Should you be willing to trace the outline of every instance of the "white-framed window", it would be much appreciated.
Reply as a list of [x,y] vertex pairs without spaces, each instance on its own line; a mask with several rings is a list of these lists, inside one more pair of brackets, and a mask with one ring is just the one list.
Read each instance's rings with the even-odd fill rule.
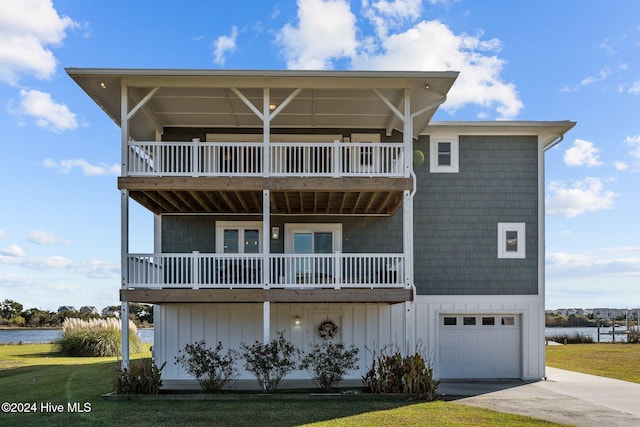
[[457,135],[444,136],[436,135],[430,135],[430,172],[435,173],[459,173],[459,139]]
[[522,259],[526,257],[526,230],[525,223],[498,223],[498,258],[518,258]]
[[330,253],[341,252],[341,243],[342,223],[324,223],[320,224],[314,223],[288,223],[284,225],[285,231],[285,253]]
[[262,221],[216,221],[216,253],[262,253]]
[[329,284],[333,283],[336,271],[335,258],[334,254],[341,251],[341,241],[342,227],[341,223],[323,224],[312,224],[291,223],[285,225],[285,235],[284,248],[286,254],[295,254],[281,267],[284,280],[290,283],[300,284],[323,283]]

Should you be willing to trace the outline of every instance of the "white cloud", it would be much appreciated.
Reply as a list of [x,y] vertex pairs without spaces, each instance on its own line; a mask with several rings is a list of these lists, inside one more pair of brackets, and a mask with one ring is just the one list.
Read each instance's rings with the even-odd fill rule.
[[629,167],[627,163],[622,161],[616,161],[614,164],[615,169],[619,171],[624,171],[628,169]]
[[97,164],[92,164],[83,159],[69,159],[58,161],[50,159],[45,159],[42,163],[45,167],[57,170],[62,173],[70,173],[75,168],[79,168],[85,176],[98,176],[109,175],[118,176],[121,171],[121,168],[119,164],[113,164],[111,165],[101,162]]
[[556,271],[560,270],[564,275],[580,275],[603,274],[614,275],[629,274],[640,275],[640,248],[626,247],[618,248],[602,248],[590,253],[573,253],[561,252],[551,253],[546,255],[546,268]]
[[23,89],[20,92],[21,99],[19,108],[13,112],[14,114],[34,117],[37,126],[58,132],[76,129],[78,125],[75,114],[71,112],[65,104],[57,103],[52,99],[50,94],[32,89],[27,90]]
[[354,63],[357,68],[368,69],[447,70],[457,70],[462,72],[448,95],[447,101],[443,106],[444,110],[454,111],[468,104],[476,104],[486,108],[496,109],[499,119],[508,119],[517,116],[523,107],[513,84],[503,82],[499,76],[506,62],[496,56],[502,44],[496,39],[486,40],[465,34],[456,35],[445,25],[438,21],[423,21],[403,33],[393,34],[380,41],[380,49],[373,53],[363,53]]
[[4,229],[0,229],[0,238],[8,238],[8,235]]
[[229,36],[219,36],[213,44],[214,52],[214,62],[219,65],[224,65],[225,61],[225,54],[228,52],[233,52],[236,47],[236,41],[238,32],[236,26],[232,26],[232,34]]
[[409,19],[415,19],[419,18],[422,8],[422,2],[419,0],[376,0],[369,2],[365,0],[363,2],[364,13],[367,18],[371,22],[375,29],[378,37],[386,37],[390,28],[396,28]]
[[12,245],[0,251],[0,264],[15,266],[32,270],[49,271],[59,270],[63,269],[71,272],[80,274],[90,279],[117,278],[120,274],[120,265],[100,260],[93,259],[89,260],[72,260],[62,256],[36,257],[27,257],[21,247],[16,245]]
[[552,215],[560,215],[570,218],[589,212],[594,212],[606,209],[611,209],[618,194],[612,191],[605,190],[600,178],[591,177],[580,181],[576,181],[570,186],[563,182],[559,181],[554,181],[549,184],[549,196],[546,200],[547,214]]
[[567,166],[581,166],[594,167],[599,166],[603,163],[599,161],[598,154],[598,150],[593,143],[585,140],[576,139],[572,147],[566,150],[564,156],[564,161]]
[[24,257],[25,253],[23,249],[19,246],[15,244],[13,244],[1,250],[0,249],[0,254],[1,254],[7,257],[17,257],[15,258]]
[[461,72],[442,109],[454,111],[468,104],[475,104],[487,109],[496,111],[498,119],[512,119],[522,111],[523,105],[513,84],[503,81],[501,74],[506,62],[497,56],[502,44],[498,39],[483,40],[481,35],[454,34],[449,27],[438,21],[412,22],[420,18],[422,4],[416,0],[381,0],[363,1],[362,14],[373,24],[374,35],[363,34],[367,28],[357,26],[356,18],[346,0],[298,0],[298,20],[295,26],[288,24],[280,30],[277,38],[289,69],[330,69],[339,61],[346,61],[353,69],[396,70],[453,70]]
[[277,40],[284,48],[284,54],[288,69],[329,69],[333,67],[333,61],[337,59],[354,57],[357,48],[356,33],[356,19],[350,9],[348,1],[344,0],[298,0],[297,26],[286,24],[277,35]]
[[27,0],[11,1],[5,0],[0,2],[0,80],[10,84],[16,84],[21,74],[32,75],[41,79],[49,78],[55,72],[56,60],[49,47],[60,45],[66,36],[66,31],[78,25],[70,18],[65,16],[59,16],[50,0]]
[[606,80],[611,73],[611,71],[607,68],[600,70],[599,74],[597,77],[591,76],[589,76],[583,79],[580,83],[581,86],[587,86],[600,81]]
[[58,238],[58,237],[51,233],[40,230],[31,230],[28,234],[27,238],[32,242],[39,244],[60,244],[58,243],[70,244],[70,241],[64,241]]
[[627,136],[625,139],[625,143],[629,146],[631,147],[629,152],[629,156],[630,155],[640,160],[640,135],[635,135],[637,136]]
[[640,80],[639,80],[635,82],[634,82],[629,89],[629,93],[637,95],[640,95]]

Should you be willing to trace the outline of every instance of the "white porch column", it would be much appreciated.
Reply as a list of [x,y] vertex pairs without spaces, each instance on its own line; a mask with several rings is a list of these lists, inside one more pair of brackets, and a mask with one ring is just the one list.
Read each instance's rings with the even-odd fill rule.
[[[121,190],[121,289],[126,289],[129,281],[128,274],[129,231],[129,195],[128,190]],[[128,123],[128,89],[124,80],[122,81],[121,89],[121,176],[127,176],[128,166],[128,142],[129,138]],[[121,301],[121,355],[122,359],[121,364],[123,369],[128,369],[129,365],[129,329],[128,325],[129,317],[129,305],[127,301]]]
[[263,343],[265,344],[269,343],[270,339],[270,302],[266,300],[263,304]]
[[[413,191],[405,190],[403,196],[403,251],[405,259],[405,284],[414,290],[414,229],[413,206]],[[415,175],[413,171],[413,118],[411,112],[411,104],[410,89],[405,88],[404,93],[404,118],[403,137],[405,172],[404,177],[413,177],[415,187]],[[413,302],[405,302],[405,350],[409,355],[414,348],[413,306]]]
[[262,225],[263,223],[262,238],[262,282],[264,287],[267,288],[271,286],[270,259],[270,246],[271,238],[270,215],[270,190],[263,190],[263,218]]
[[271,118],[270,101],[270,92],[269,88],[263,88],[263,174],[266,178],[271,174],[270,155],[270,122]]
[[[129,197],[128,190],[121,191],[121,289],[126,289],[128,285],[128,258],[129,244],[128,239],[129,233],[128,229]],[[128,369],[129,365],[129,330],[128,326],[129,316],[129,305],[127,301],[121,301],[121,325],[122,369]]]

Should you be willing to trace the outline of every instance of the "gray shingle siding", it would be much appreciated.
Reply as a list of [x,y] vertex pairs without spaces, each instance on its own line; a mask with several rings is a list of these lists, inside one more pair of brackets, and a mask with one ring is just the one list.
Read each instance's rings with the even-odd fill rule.
[[[538,286],[537,264],[538,204],[537,199],[538,185],[537,138],[530,136],[460,136],[459,141],[460,173],[429,173],[429,143],[427,137],[421,137],[415,144],[415,149],[424,151],[426,162],[414,166],[417,179],[417,190],[414,200],[414,217],[415,281],[418,295],[484,295],[537,294]],[[281,226],[280,240],[271,240],[271,253],[282,253],[284,249],[284,223],[343,223],[343,253],[401,253],[403,249],[402,207],[393,217],[353,217],[303,216],[272,217],[272,226]],[[188,253],[194,251],[215,253],[215,225],[217,220],[262,221],[261,215],[249,216],[165,215],[162,222],[162,252]],[[497,259],[497,226],[499,222],[526,223],[526,259]]]
[[[414,221],[415,281],[418,295],[480,295],[537,294],[537,231],[538,227],[537,202],[538,183],[537,138],[525,136],[504,137],[490,136],[460,136],[459,141],[459,173],[429,173],[428,162],[414,167],[418,183],[414,203]],[[497,226],[499,222],[526,222],[526,259],[497,259]],[[426,159],[430,158],[428,138],[421,138],[414,148],[423,151]]]

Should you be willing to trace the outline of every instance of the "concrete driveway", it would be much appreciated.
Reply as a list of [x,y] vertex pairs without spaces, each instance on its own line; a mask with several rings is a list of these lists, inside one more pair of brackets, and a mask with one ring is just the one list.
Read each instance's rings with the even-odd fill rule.
[[486,408],[492,410],[529,416],[554,422],[587,427],[640,426],[640,384],[628,382],[547,367],[547,380],[535,382],[497,381],[443,382],[437,391],[446,395],[447,400],[454,399],[458,403]]

